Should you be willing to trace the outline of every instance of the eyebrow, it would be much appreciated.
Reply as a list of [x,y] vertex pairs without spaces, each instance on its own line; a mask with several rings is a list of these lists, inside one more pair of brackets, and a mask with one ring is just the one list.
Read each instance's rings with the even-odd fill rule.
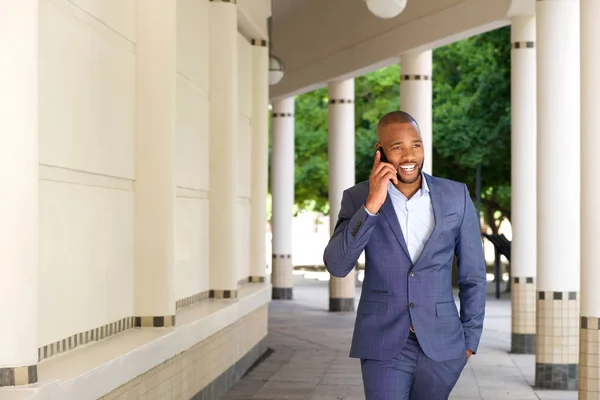
[[[422,143],[422,140],[420,139],[415,139],[417,140],[413,140],[410,142],[415,143]],[[395,142],[391,144],[390,147],[393,146],[398,145],[403,143],[405,142]]]

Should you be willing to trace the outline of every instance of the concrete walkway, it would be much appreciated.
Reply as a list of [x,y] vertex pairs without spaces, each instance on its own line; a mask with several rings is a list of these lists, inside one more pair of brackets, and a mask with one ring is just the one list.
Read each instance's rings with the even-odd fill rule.
[[[358,360],[350,359],[348,353],[355,313],[327,313],[328,295],[327,283],[296,277],[293,301],[273,301],[270,305],[270,322],[268,343],[273,352],[262,362],[233,387],[221,400],[247,400],[251,399],[272,400],[364,400],[361,375]],[[472,400],[476,399],[495,400],[506,399],[523,400],[546,399],[577,400],[577,392],[539,391],[532,388],[534,376],[534,355],[509,355],[510,341],[510,304],[508,299],[497,300],[489,296],[484,332],[478,353],[470,359],[450,398],[454,400]],[[357,298],[361,292],[357,287]]]

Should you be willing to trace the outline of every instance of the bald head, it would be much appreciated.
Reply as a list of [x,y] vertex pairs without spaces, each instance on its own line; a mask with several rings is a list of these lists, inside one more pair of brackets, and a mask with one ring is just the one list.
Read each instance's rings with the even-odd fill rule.
[[377,127],[377,133],[379,138],[382,128],[390,125],[399,124],[413,124],[420,137],[421,135],[420,130],[418,125],[415,119],[411,115],[406,112],[402,111],[395,111],[385,114],[379,121]]

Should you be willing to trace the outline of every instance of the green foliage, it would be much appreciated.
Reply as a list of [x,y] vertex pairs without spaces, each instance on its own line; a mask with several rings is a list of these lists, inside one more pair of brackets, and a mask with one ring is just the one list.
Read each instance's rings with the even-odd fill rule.
[[[482,205],[490,209],[487,215],[494,215],[497,210],[503,216],[510,218],[510,27],[505,27],[433,50],[433,173],[438,176],[465,182],[474,196],[475,184],[475,170],[478,163],[482,164]],[[297,97],[295,107],[295,193],[296,209],[309,209],[328,214],[328,183],[327,140],[328,108],[327,87]],[[356,183],[368,179],[373,161],[377,122],[382,115],[399,108],[400,71],[397,64],[373,72],[355,79],[356,165]]]

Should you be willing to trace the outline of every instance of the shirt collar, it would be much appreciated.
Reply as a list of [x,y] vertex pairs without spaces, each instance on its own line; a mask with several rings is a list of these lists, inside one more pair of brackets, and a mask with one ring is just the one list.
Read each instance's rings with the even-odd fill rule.
[[[418,196],[420,197],[430,193],[430,189],[424,173],[422,171],[421,174],[422,178],[421,183],[421,187],[417,193]],[[404,197],[404,195],[395,187],[391,181],[390,181],[388,185],[388,191],[392,190],[391,191]]]

